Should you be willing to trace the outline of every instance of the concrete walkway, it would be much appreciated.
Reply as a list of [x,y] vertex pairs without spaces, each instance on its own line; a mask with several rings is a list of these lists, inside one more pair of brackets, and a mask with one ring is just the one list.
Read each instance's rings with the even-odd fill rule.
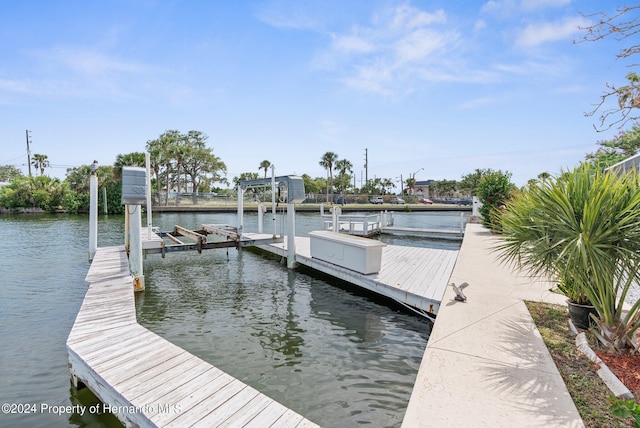
[[447,286],[421,365],[402,427],[580,427],[584,425],[561,377],[523,301],[530,300],[565,304],[565,297],[548,291],[551,284],[526,277],[499,263],[490,248],[499,241],[481,225],[469,224],[451,279],[456,285],[466,281],[470,285],[464,291],[468,302],[457,302],[452,288]]

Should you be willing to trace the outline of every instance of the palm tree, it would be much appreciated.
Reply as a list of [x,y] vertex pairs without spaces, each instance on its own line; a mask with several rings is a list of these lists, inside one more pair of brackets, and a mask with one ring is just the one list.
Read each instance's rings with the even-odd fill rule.
[[329,179],[327,183],[327,202],[329,202],[329,189],[333,189],[333,166],[338,159],[338,155],[333,152],[326,152],[322,157],[319,164],[327,170]]
[[624,302],[633,282],[639,279],[640,253],[640,195],[639,177],[634,172],[618,178],[612,172],[604,173],[592,164],[585,163],[574,170],[523,189],[507,202],[500,214],[502,230],[501,242],[496,248],[502,260],[527,270],[534,275],[547,275],[558,281],[558,290],[570,299],[590,302],[598,312],[599,340],[607,346],[618,351],[634,349],[634,334],[640,327],[640,300],[627,311],[623,311]]
[[345,159],[341,159],[335,163],[336,167],[339,171],[339,176],[341,180],[341,185],[342,193],[346,189],[346,185],[345,181],[348,172],[352,172],[353,164],[349,160]]
[[31,162],[32,164],[35,168],[40,170],[41,174],[41,176],[44,175],[44,170],[45,168],[50,166],[50,162],[48,160],[48,156],[43,154],[34,154],[32,159]]
[[[259,169],[265,170],[264,171],[264,176],[265,180],[267,177],[267,173],[270,166],[271,168],[271,162],[267,160],[263,160],[260,164]],[[266,196],[266,186],[262,188],[263,196],[263,201],[265,200]]]
[[268,170],[271,166],[271,162],[267,160],[263,160],[260,164],[259,169],[265,170],[264,171],[264,177],[266,180]]

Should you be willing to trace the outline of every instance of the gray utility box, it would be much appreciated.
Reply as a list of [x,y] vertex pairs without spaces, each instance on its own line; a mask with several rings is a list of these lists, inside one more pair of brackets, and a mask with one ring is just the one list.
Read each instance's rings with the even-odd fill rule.
[[145,168],[137,167],[123,167],[122,174],[122,204],[127,205],[144,205],[146,202],[146,186],[147,180]]

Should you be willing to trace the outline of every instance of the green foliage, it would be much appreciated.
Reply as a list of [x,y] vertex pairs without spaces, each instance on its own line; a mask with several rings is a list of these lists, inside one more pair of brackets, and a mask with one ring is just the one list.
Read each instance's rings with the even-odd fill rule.
[[481,169],[477,169],[472,173],[462,176],[462,180],[458,184],[458,190],[459,190],[472,196],[477,196],[477,188],[481,178],[486,172],[491,170]]
[[456,180],[441,180],[431,183],[430,189],[435,195],[442,196],[452,196],[458,190],[459,184]]
[[259,179],[259,174],[255,172],[245,172],[240,174],[240,175],[233,178],[233,185],[236,189],[241,181],[246,181],[255,180]]
[[328,174],[327,186],[326,190],[327,198],[327,202],[329,202],[330,194],[333,193],[333,168],[338,159],[338,155],[333,152],[327,152],[322,155],[320,162],[319,160],[319,165],[326,169]]
[[611,402],[611,411],[613,415],[619,418],[625,419],[633,416],[634,424],[634,428],[640,428],[640,405],[634,400],[624,400],[618,399],[613,395],[610,400]]
[[48,156],[43,154],[37,154],[37,153],[32,155],[31,164],[38,170],[40,170],[40,175],[43,176],[44,174],[44,169],[50,166],[50,163],[48,159]]
[[118,154],[114,163],[113,168],[113,174],[116,179],[121,179],[122,175],[122,168],[125,166],[129,166],[146,167],[146,157],[145,153],[141,152],[133,152],[126,154]]
[[89,193],[80,194],[72,190],[68,190],[64,195],[61,202],[62,207],[65,212],[72,214],[77,214],[80,212],[88,212],[89,209],[90,197]]
[[10,182],[15,178],[23,175],[21,170],[12,165],[2,165],[0,168],[0,182]]
[[176,130],[168,130],[156,139],[147,141],[146,147],[150,155],[150,167],[155,177],[157,195],[159,196],[163,185],[167,191],[175,188],[178,192],[187,187],[183,184],[185,176],[189,178],[194,194],[199,190],[200,185],[204,183],[207,191],[212,187],[215,182],[228,183],[225,176],[227,168],[220,158],[214,155],[211,148],[206,147],[207,135],[199,131],[191,130],[185,135]]
[[488,169],[484,171],[477,185],[476,194],[483,205],[480,210],[484,225],[494,230],[500,229],[500,215],[499,211],[503,206],[515,189],[514,184],[510,182],[511,173]]
[[639,279],[640,251],[640,184],[637,174],[629,174],[619,177],[612,172],[604,173],[591,163],[584,163],[579,167],[556,178],[532,185],[516,194],[506,205],[501,217],[502,241],[496,248],[503,260],[513,263],[535,275],[548,275],[558,280],[561,291],[571,298],[582,294],[596,308],[599,318],[599,339],[613,350],[621,352],[634,349],[633,336],[640,325],[639,300],[627,312],[623,312],[623,305],[633,281]]
[[59,179],[46,176],[37,176],[27,177],[21,176],[16,178],[7,186],[0,188],[0,206],[11,209],[26,208],[39,208],[45,211],[55,211],[61,204],[67,188]]
[[594,153],[586,154],[586,160],[594,164],[603,170],[619,162],[640,152],[640,127],[637,123],[632,126],[631,130],[620,132],[617,136],[610,140],[606,140],[598,142],[600,148]]
[[302,175],[306,194],[316,194],[321,192],[326,186],[326,180],[322,178],[318,178],[314,179],[307,174]]

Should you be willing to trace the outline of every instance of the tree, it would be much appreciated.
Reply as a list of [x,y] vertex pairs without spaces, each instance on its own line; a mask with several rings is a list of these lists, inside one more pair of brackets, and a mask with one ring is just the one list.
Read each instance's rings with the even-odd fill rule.
[[338,158],[337,154],[333,152],[326,152],[322,157],[319,164],[326,169],[328,173],[327,190],[327,202],[331,201],[330,200],[330,193],[332,193],[333,185],[333,167]]
[[484,225],[492,229],[499,229],[500,225],[499,210],[504,206],[515,186],[510,180],[511,176],[510,172],[495,171],[488,169],[483,175],[478,184],[477,191],[477,195],[483,205],[480,210]]
[[611,140],[607,140],[598,142],[600,148],[594,153],[586,154],[586,160],[602,169],[606,168],[640,152],[640,125],[637,123],[632,126],[631,130],[626,131],[622,131],[615,137]]
[[243,172],[245,173],[242,173],[238,176],[234,177],[232,181],[233,181],[234,187],[236,188],[238,187],[240,182],[243,181],[257,180],[259,177],[258,173],[252,172]]
[[303,174],[302,176],[304,184],[305,192],[308,194],[315,194],[320,193],[322,189],[326,187],[326,179],[320,178],[313,179],[307,174]]
[[226,166],[218,157],[213,154],[212,149],[206,146],[207,135],[199,131],[189,131],[186,137],[187,155],[184,159],[183,163],[185,174],[189,176],[192,186],[192,200],[194,204],[197,203],[197,193],[203,179],[207,178],[210,184],[222,180],[221,172],[226,174]]
[[260,164],[259,169],[260,169],[264,170],[264,178],[267,178],[267,174],[268,170],[271,166],[271,162],[267,160],[263,160]]
[[113,171],[114,175],[117,179],[121,179],[122,175],[122,167],[127,166],[146,167],[146,155],[142,152],[134,152],[126,154],[118,154],[114,163],[114,169]]
[[12,165],[2,165],[0,168],[0,182],[11,182],[14,178],[19,177],[23,175],[20,169]]
[[455,180],[440,180],[431,184],[430,189],[436,194],[440,196],[452,196],[457,191],[458,187],[458,182]]
[[415,185],[416,181],[415,178],[407,178],[405,181],[405,186],[407,190],[408,188],[407,193],[409,195],[414,195],[415,193]]
[[[616,55],[616,59],[625,60],[640,52],[640,45],[629,43],[640,31],[640,5],[617,7],[614,14],[610,15],[604,12],[599,12],[584,16],[590,19],[595,19],[595,23],[579,29],[587,31],[579,42],[593,42],[613,37],[617,41],[628,43]],[[585,114],[590,117],[600,111],[599,125],[595,128],[600,131],[610,128],[615,125],[623,126],[629,121],[640,119],[639,115],[633,114],[640,105],[640,75],[632,71],[625,76],[629,84],[618,86],[606,82],[606,90],[593,110]],[[617,101],[616,106],[609,108],[604,107],[612,96]],[[637,67],[637,63],[633,62],[628,66]]]
[[32,158],[31,163],[35,168],[40,170],[41,176],[44,175],[44,169],[50,166],[50,163],[48,159],[48,156],[43,154],[34,154]]
[[382,178],[384,179],[380,179],[380,183],[381,193],[384,194],[390,193],[391,191],[395,186],[394,181],[390,178]]
[[477,196],[477,188],[481,178],[485,174],[490,170],[484,169],[477,169],[472,173],[464,175],[459,183],[458,187],[460,191],[466,193],[470,196]]
[[544,183],[531,186],[516,194],[504,210],[502,218],[502,243],[495,248],[501,252],[502,259],[525,268],[533,275],[548,275],[559,284],[559,290],[573,300],[591,303],[597,309],[599,331],[593,330],[599,340],[612,351],[638,353],[640,349],[636,341],[636,332],[640,327],[640,301],[636,301],[630,308],[624,308],[627,294],[639,278],[640,250],[640,191],[637,173],[631,172],[619,177],[612,171],[604,173],[590,163],[584,163],[578,167]]
[[335,165],[339,172],[340,191],[344,193],[350,181],[350,175],[347,173],[352,173],[353,164],[349,160],[345,159],[340,160],[336,161]]

